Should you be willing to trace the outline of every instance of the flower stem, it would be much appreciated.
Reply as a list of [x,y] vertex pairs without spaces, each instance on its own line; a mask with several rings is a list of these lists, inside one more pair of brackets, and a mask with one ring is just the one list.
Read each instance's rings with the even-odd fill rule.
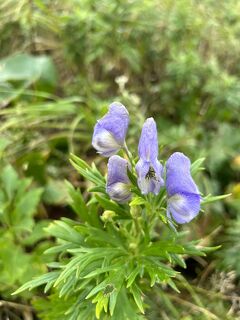
[[130,162],[133,168],[135,165],[133,159],[133,157],[127,146],[127,145],[125,140],[123,148],[126,154],[128,159]]

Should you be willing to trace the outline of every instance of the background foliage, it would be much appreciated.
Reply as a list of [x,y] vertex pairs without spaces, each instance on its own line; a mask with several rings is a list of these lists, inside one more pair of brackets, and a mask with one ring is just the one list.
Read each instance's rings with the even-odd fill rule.
[[1,164],[0,181],[0,232],[1,236],[0,269],[0,317],[20,318],[33,317],[37,313],[29,307],[32,301],[40,319],[58,319],[73,301],[59,301],[54,293],[47,299],[41,295],[41,290],[13,297],[9,294],[33,276],[45,272],[45,263],[52,258],[41,253],[55,242],[43,229],[53,219],[68,218],[79,219],[69,205],[69,197],[64,179],[68,179],[76,187],[81,189],[84,199],[88,199],[87,184],[69,164],[69,153],[73,152],[90,163],[94,160],[99,163],[102,173],[106,173],[106,164],[91,148],[92,129],[96,120],[105,113],[110,102],[118,100],[127,105],[131,116],[129,145],[136,146],[144,117],[153,115],[158,123],[159,141],[164,150],[161,156],[165,158],[174,150],[183,151],[193,160],[204,156],[206,170],[196,178],[201,192],[214,194],[233,193],[225,202],[209,205],[203,215],[183,229],[190,232],[189,239],[196,235],[208,245],[222,244],[222,248],[215,253],[202,258],[185,259],[187,269],[182,273],[190,281],[191,286],[181,284],[181,295],[164,291],[151,292],[148,298],[151,306],[151,294],[155,301],[145,319],[230,319],[239,317],[239,271],[240,149],[239,123],[240,119],[240,45],[239,41],[240,25],[240,3],[236,0],[221,1],[173,0],[92,1],[88,0],[57,1],[43,0],[3,0],[0,4],[0,157]]

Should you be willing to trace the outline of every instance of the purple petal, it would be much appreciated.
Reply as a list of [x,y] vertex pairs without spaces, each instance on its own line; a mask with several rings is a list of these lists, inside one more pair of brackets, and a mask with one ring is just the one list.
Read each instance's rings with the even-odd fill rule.
[[175,221],[180,224],[186,223],[190,221],[199,213],[200,209],[200,202],[201,198],[197,187],[191,176],[190,168],[191,166],[190,160],[182,153],[176,152],[168,159],[166,166],[166,186],[168,197],[168,211],[172,216]]
[[173,218],[177,223],[182,224],[190,222],[192,219],[196,217],[200,210],[200,200],[201,198],[199,194],[189,193],[179,193],[169,198],[168,203],[168,210],[171,214]]
[[145,177],[149,171],[150,166],[150,162],[148,161],[144,161],[144,160],[140,158],[136,165],[136,170],[138,177],[142,179],[145,178]]
[[130,182],[127,174],[127,169],[129,165],[128,161],[125,159],[117,155],[113,155],[115,156],[111,156],[108,161],[108,170],[107,185],[110,185],[117,182],[129,183]]
[[115,201],[119,203],[124,203],[130,201],[132,197],[132,195],[130,191],[130,186],[126,184],[120,182],[116,182],[118,183],[113,184],[107,188],[107,192],[110,198]]
[[161,163],[157,160],[158,152],[158,141],[156,124],[153,118],[148,118],[145,122],[142,129],[141,136],[139,142],[138,150],[139,154],[139,160],[136,166],[136,169],[138,177],[138,185],[142,193],[143,194],[147,194],[151,192],[156,195],[159,193],[161,186],[163,186],[164,182],[162,178],[162,173],[163,169]]
[[139,157],[145,161],[150,161],[158,158],[158,141],[156,124],[153,118],[148,118],[145,122],[143,126],[139,143],[138,149]]
[[177,152],[173,154],[172,154],[168,160],[166,164],[166,186],[168,194],[170,197],[175,194],[180,192],[195,193],[199,194],[198,188],[197,187],[191,176],[191,174],[190,170],[191,164],[189,158],[184,155],[184,154]]
[[137,163],[135,168],[138,176],[138,185],[143,195],[144,194],[148,194],[150,191],[150,181],[146,179],[146,176],[149,171],[150,166],[150,162],[146,161],[143,161],[141,158]]
[[111,133],[105,129],[97,125],[96,124],[94,131],[92,142],[93,147],[98,151],[98,153],[106,157],[109,157],[115,154],[120,150],[122,146],[119,144]]
[[110,197],[112,199],[120,203],[128,202],[131,198],[130,185],[130,181],[127,174],[128,162],[128,161],[116,155],[115,155],[111,157],[110,156],[108,163],[108,168],[107,185],[106,190]]
[[138,185],[142,193],[143,194],[147,194],[151,192],[152,193],[156,195],[159,193],[161,187],[164,183],[162,177],[162,167],[160,163],[156,160],[155,160],[153,164],[147,161],[140,159],[136,165],[136,169],[138,177]]
[[94,128],[92,143],[93,147],[101,154],[108,157],[118,152],[119,149],[123,146],[128,127],[129,121],[129,115],[127,110],[122,104],[118,102],[113,102],[109,107],[109,111],[104,117],[97,121],[97,123]]
[[161,186],[164,186],[163,173],[163,167],[161,163],[156,159],[152,161],[151,164],[155,172],[156,177],[160,182]]

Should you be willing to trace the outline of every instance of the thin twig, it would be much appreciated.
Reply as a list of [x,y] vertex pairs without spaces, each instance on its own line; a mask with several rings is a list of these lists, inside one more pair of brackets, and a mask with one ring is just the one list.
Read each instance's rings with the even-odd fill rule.
[[9,307],[20,310],[29,311],[33,311],[33,308],[31,306],[18,303],[2,300],[0,300],[0,308],[3,307]]
[[233,300],[240,301],[240,296],[228,295],[227,295],[209,290],[203,289],[205,288],[198,287],[194,287],[196,291],[201,292],[199,293],[203,293],[209,296],[211,297],[209,298],[219,298],[225,300]]
[[193,303],[190,302],[182,299],[176,296],[169,294],[168,295],[169,297],[174,300],[180,303],[193,309],[193,310],[198,311],[204,314],[212,319],[219,320],[219,319],[216,315],[204,308],[193,304]]
[[204,283],[209,275],[215,267],[215,262],[213,261],[205,268],[200,277],[200,280],[198,281],[198,285],[200,285]]

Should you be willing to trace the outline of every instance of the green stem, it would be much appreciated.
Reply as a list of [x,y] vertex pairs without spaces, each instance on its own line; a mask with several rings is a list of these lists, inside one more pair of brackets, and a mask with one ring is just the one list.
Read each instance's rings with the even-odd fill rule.
[[135,165],[135,164],[133,160],[133,157],[127,146],[126,142],[124,142],[123,150],[124,150],[131,165],[133,168]]

